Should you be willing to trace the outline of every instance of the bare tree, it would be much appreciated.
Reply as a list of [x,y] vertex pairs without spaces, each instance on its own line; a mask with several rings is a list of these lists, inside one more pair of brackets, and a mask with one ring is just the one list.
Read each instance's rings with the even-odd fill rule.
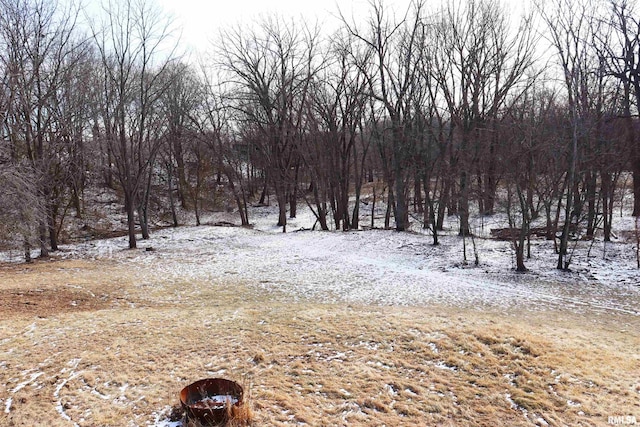
[[[205,177],[204,172],[206,160],[203,155],[203,143],[198,136],[199,127],[202,120],[205,101],[205,91],[202,81],[192,66],[182,63],[176,63],[166,69],[162,84],[165,88],[162,93],[160,100],[161,121],[166,130],[163,136],[166,140],[161,153],[166,170],[166,181],[174,225],[178,226],[174,192],[175,188],[182,207],[186,209],[193,207],[196,214],[196,222],[199,226],[202,189]],[[195,175],[195,182],[190,179],[191,175]],[[174,189],[174,180],[177,185]]]
[[[415,1],[402,17],[397,18],[384,7],[382,1],[371,1],[371,13],[365,27],[361,29],[342,16],[342,21],[347,29],[362,45],[362,49],[369,50],[370,54],[364,56],[358,53],[358,45],[353,45],[354,60],[366,76],[369,96],[384,109],[388,123],[391,147],[387,179],[393,188],[393,207],[397,231],[407,230],[409,216],[407,194],[408,166],[413,159],[415,142],[408,134],[408,128],[415,114],[415,105],[413,101],[414,90],[419,84],[418,80],[424,52],[425,38],[427,34],[423,15],[424,1]],[[367,66],[369,61],[373,63],[372,67]]]
[[595,43],[603,62],[604,71],[619,80],[622,85],[623,91],[620,97],[622,104],[622,111],[626,132],[626,141],[631,150],[631,170],[633,174],[634,207],[633,216],[640,216],[640,136],[637,132],[634,117],[638,118],[638,111],[640,107],[640,20],[638,16],[639,10],[634,0],[609,0],[610,15],[600,24],[600,28],[608,26],[610,30],[595,34]]
[[[348,230],[359,226],[358,221],[361,190],[363,183],[365,160],[369,145],[369,139],[364,139],[361,131],[367,104],[366,87],[366,80],[361,68],[351,61],[353,36],[337,33],[327,55],[334,58],[314,81],[306,121],[309,128],[302,155],[311,177],[311,191],[316,208],[315,212],[322,229],[328,229],[326,216],[329,203],[336,229]],[[353,189],[355,193],[355,201],[352,212],[350,208],[350,197]],[[360,64],[367,60],[359,59]]]
[[506,117],[500,122],[500,138],[507,141],[506,148],[498,153],[504,163],[504,186],[507,191],[507,198],[504,203],[510,227],[503,236],[511,241],[515,251],[516,271],[523,272],[527,270],[525,263],[525,248],[527,259],[531,256],[530,246],[531,231],[531,223],[539,214],[543,207],[548,208],[547,223],[551,231],[550,211],[552,203],[559,192],[559,183],[565,168],[555,167],[553,160],[556,155],[555,137],[556,129],[549,119],[549,112],[553,107],[554,95],[544,86],[545,80],[535,77],[525,92],[509,110]]
[[187,178],[187,169],[185,152],[191,139],[190,130],[196,130],[200,119],[199,112],[203,109],[205,92],[203,85],[194,68],[184,63],[178,63],[168,67],[165,77],[166,81],[162,84],[167,88],[163,92],[160,100],[167,130],[166,135],[168,142],[167,149],[172,160],[172,164],[175,163],[175,175],[177,175],[177,190],[182,207],[189,208],[194,200],[190,195],[191,191],[189,182]]
[[[0,58],[6,73],[5,84],[9,94],[5,119],[7,135],[12,144],[14,158],[28,159],[35,174],[38,195],[46,208],[46,215],[39,218],[38,230],[40,255],[47,256],[49,252],[47,236],[52,250],[57,250],[56,220],[68,183],[69,159],[65,153],[68,142],[66,136],[73,133],[68,122],[63,119],[61,105],[67,79],[77,71],[77,66],[84,56],[83,51],[86,45],[75,38],[78,10],[57,8],[55,4],[41,0],[3,0],[0,4],[0,35],[4,48],[0,54]],[[75,106],[64,106],[71,110]]]
[[313,75],[323,66],[319,57],[319,29],[286,21],[278,17],[271,17],[257,23],[255,29],[236,28],[222,33],[219,49],[221,66],[235,87],[233,107],[238,121],[245,127],[251,127],[262,136],[254,141],[259,144],[254,149],[262,157],[267,168],[266,174],[275,192],[279,208],[278,225],[286,229],[286,202],[291,199],[291,215],[295,217],[295,195],[300,157],[299,150],[303,126],[303,113]]
[[115,165],[115,173],[124,194],[124,205],[127,216],[129,248],[136,248],[136,207],[144,239],[148,237],[147,206],[154,161],[162,140],[154,131],[158,129],[157,124],[151,125],[158,101],[165,88],[160,78],[173,59],[175,47],[171,40],[171,20],[163,16],[147,0],[109,0],[103,5],[104,13],[102,22],[92,22],[91,30],[102,62],[101,76],[103,88],[101,108],[101,117],[105,140],[112,154]]
[[249,170],[252,166],[253,148],[261,145],[252,138],[259,138],[263,135],[255,135],[253,128],[232,130],[230,116],[234,102],[233,95],[228,93],[229,88],[219,82],[214,84],[213,77],[205,75],[205,85],[206,89],[205,100],[205,108],[201,136],[209,148],[218,173],[218,184],[225,175],[228,187],[237,207],[242,226],[249,226],[248,198],[250,193],[249,184]]
[[33,179],[36,175],[29,161],[24,160],[16,162],[7,155],[9,151],[5,145],[0,150],[0,203],[2,207],[0,211],[0,241],[11,247],[22,247],[25,261],[32,262],[31,251],[34,241],[35,224],[46,215],[42,199],[39,195],[37,182]]
[[564,206],[564,220],[558,253],[557,269],[568,269],[571,260],[567,255],[568,244],[572,216],[576,204],[575,187],[577,180],[577,168],[579,139],[583,129],[581,125],[583,117],[581,114],[580,103],[582,85],[591,71],[586,64],[588,64],[589,49],[592,49],[589,33],[592,27],[589,12],[589,0],[577,2],[566,0],[555,0],[551,6],[538,4],[538,8],[548,28],[547,34],[551,45],[555,48],[566,91],[568,109],[570,116],[569,148],[567,152],[568,156],[566,176],[566,194]]
[[452,167],[459,172],[457,209],[460,216],[460,235],[469,235],[469,202],[473,175],[478,176],[479,186],[481,213],[492,213],[497,181],[495,152],[498,141],[496,127],[499,117],[508,106],[509,100],[516,99],[526,87],[526,75],[533,63],[535,40],[530,17],[522,17],[517,33],[510,35],[508,16],[496,1],[473,0],[459,7],[450,2],[443,10],[436,27],[436,38],[433,70],[440,89],[439,99],[447,108],[455,131],[454,136],[457,147],[452,153]]

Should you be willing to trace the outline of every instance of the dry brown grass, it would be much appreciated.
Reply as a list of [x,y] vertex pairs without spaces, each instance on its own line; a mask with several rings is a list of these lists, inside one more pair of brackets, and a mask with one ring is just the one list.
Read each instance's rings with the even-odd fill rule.
[[584,315],[561,312],[535,313],[493,313],[450,307],[394,307],[331,305],[314,302],[293,303],[280,294],[261,291],[251,283],[145,283],[145,266],[129,271],[125,265],[105,262],[60,261],[0,268],[0,410],[0,426],[110,426],[149,425],[160,411],[163,419],[178,402],[179,389],[198,379],[220,376],[244,383],[254,425],[367,426],[371,425],[404,426],[518,426],[541,424],[540,418],[550,426],[580,426],[607,425],[608,416],[633,415],[640,419],[640,390],[639,373],[640,323],[636,317]]

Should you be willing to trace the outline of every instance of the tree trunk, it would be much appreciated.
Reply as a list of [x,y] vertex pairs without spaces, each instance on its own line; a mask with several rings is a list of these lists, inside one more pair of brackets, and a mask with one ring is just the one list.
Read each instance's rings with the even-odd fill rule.
[[395,202],[394,200],[394,196],[392,188],[391,189],[391,185],[388,190],[387,206],[385,215],[384,228],[389,230],[390,226],[390,219],[392,210]]
[[435,226],[439,231],[443,231],[444,220],[446,213],[446,208],[449,202],[450,188],[449,189],[450,180],[445,176],[442,182],[442,188],[440,194],[440,200],[438,204],[437,217]]
[[105,167],[104,174],[105,184],[107,188],[114,189],[114,183],[112,167],[113,162],[112,155],[113,157],[110,144],[107,144],[107,164]]
[[478,195],[477,193],[478,212],[482,215],[486,215],[485,206],[485,190],[482,177],[482,174],[479,170],[477,173],[477,189]]
[[373,190],[372,200],[371,215],[371,227],[372,229],[375,228],[375,215],[376,195],[376,190],[374,185]]
[[241,225],[245,227],[249,225],[248,217],[247,212],[246,206],[243,199],[238,192],[232,178],[232,174],[228,173],[225,173],[227,177],[229,183],[229,187],[233,195],[237,205],[241,221]]
[[435,221],[432,221],[432,217],[434,217],[434,213],[432,212],[433,206],[431,202],[430,187],[430,180],[427,173],[423,173],[421,178],[423,181],[424,192],[425,196],[423,201],[424,205],[421,211],[423,214],[423,228],[428,228],[432,225],[435,229]]
[[141,232],[143,240],[147,240],[150,238],[148,220],[148,208],[144,204],[140,204],[138,208],[138,216],[140,224]]
[[28,263],[32,263],[33,261],[31,255],[31,245],[29,239],[29,237],[25,235],[23,238],[23,245],[25,262]]
[[47,222],[43,219],[39,221],[38,229],[38,233],[40,246],[40,253],[39,258],[45,258],[49,256],[49,251],[47,245]]
[[56,230],[56,222],[58,210],[57,204],[53,203],[49,210],[50,212],[48,216],[48,230],[49,238],[51,249],[54,252],[59,250],[58,245],[58,236]]
[[430,223],[431,227],[433,236],[433,245],[435,246],[439,245],[438,234],[438,230],[436,226],[435,210],[433,205],[433,201],[431,197],[429,189],[427,185],[428,180],[425,175],[425,205],[424,209],[425,217],[425,225],[427,228]]
[[558,254],[557,238],[557,234],[559,229],[559,225],[560,217],[562,212],[563,200],[564,186],[558,196],[557,194],[558,200],[557,206],[556,208],[554,220],[552,228],[553,232],[554,244],[554,248]]
[[356,182],[355,197],[355,204],[352,212],[352,216],[350,226],[351,229],[358,229],[359,227],[359,214],[360,206],[361,192],[361,188]]
[[179,135],[174,135],[173,149],[177,167],[176,170],[178,177],[178,186],[177,186],[179,198],[183,209],[189,209],[189,203],[188,199],[189,189],[186,177],[184,158],[181,140]]
[[[349,182],[347,178],[343,176],[339,185],[339,197],[338,209],[339,213],[338,216],[342,221],[342,227],[343,231],[348,231],[351,227],[351,223],[349,215]],[[342,173],[347,176],[348,170],[343,170]]]
[[277,226],[283,227],[283,231],[287,230],[286,229],[287,219],[286,211],[287,203],[287,199],[285,191],[279,184],[275,186],[276,195],[279,211],[279,216]]
[[296,218],[297,212],[297,185],[294,185],[290,195],[289,198],[290,213],[289,218]]
[[394,208],[396,231],[405,231],[408,227],[408,209],[406,185],[405,180],[406,172],[404,166],[407,147],[405,146],[407,143],[402,131],[397,123],[393,127],[393,154],[392,159],[394,183],[394,192],[393,194],[395,199]]
[[261,193],[259,200],[259,205],[266,205],[267,200],[268,196],[268,185],[269,181],[265,173],[264,180],[264,181]]
[[586,178],[587,180],[587,224],[586,237],[589,239],[593,239],[595,233],[597,217],[596,212],[596,175],[593,171],[589,171]]
[[516,184],[517,194],[520,207],[521,221],[521,225],[519,234],[515,243],[516,255],[516,271],[521,272],[528,271],[524,263],[524,255],[525,241],[531,233],[529,233],[531,220],[529,214],[528,205],[525,194],[524,195],[520,184]]
[[413,211],[419,213],[423,213],[423,209],[422,186],[421,178],[419,173],[415,173],[414,180],[414,188],[413,207]]
[[633,211],[632,215],[636,217],[640,217],[640,155],[635,155],[632,160],[631,165],[633,177],[633,190],[634,198]]
[[172,162],[173,161],[169,160],[167,170],[168,168],[168,193],[170,204],[171,213],[172,217],[173,227],[178,227],[178,216],[177,216],[175,200],[173,193],[173,167]]
[[150,239],[149,220],[149,201],[151,193],[152,176],[153,166],[154,161],[151,161],[146,179],[144,190],[141,203],[139,207],[139,218],[141,227],[142,237],[145,241],[146,240]]
[[611,242],[611,228],[609,212],[610,189],[610,185],[611,179],[609,173],[601,171],[601,193],[603,213],[603,226],[604,242]]
[[329,229],[327,221],[327,205],[325,201],[322,201],[319,194],[318,185],[312,185],[312,192],[317,209],[317,218],[321,228],[324,231],[328,231]]
[[[557,269],[564,270],[568,270],[569,266],[569,262],[567,260],[568,242],[571,223],[571,214],[573,206],[573,196],[574,192],[572,188],[574,179],[573,177],[575,170],[575,164],[572,158],[571,162],[573,166],[570,167],[567,190],[566,202],[564,212],[564,224],[562,228],[562,233],[560,239],[560,245],[558,253],[558,258]],[[578,148],[574,146],[574,151]]]
[[129,249],[135,249],[137,246],[135,230],[135,215],[133,197],[132,195],[126,192],[125,195],[125,209],[127,213],[128,239]]
[[408,210],[404,179],[404,175],[400,168],[399,164],[396,165],[395,184],[395,189],[394,193],[395,199],[395,215],[396,231],[405,231],[408,227]]
[[296,218],[297,212],[297,201],[298,195],[297,193],[298,189],[299,173],[299,164],[296,164],[295,169],[294,179],[289,197],[290,210],[289,215],[290,218]]
[[516,271],[519,272],[523,272],[527,271],[527,269],[524,263],[524,243],[525,239],[523,238],[519,238],[519,242],[516,246]]
[[546,234],[545,236],[546,240],[552,240],[554,239],[555,231],[553,224],[554,224],[551,217],[551,201],[549,200],[544,202],[545,213],[546,217]]
[[466,236],[470,234],[469,219],[469,191],[468,174],[463,170],[460,175],[460,188],[459,207],[458,205],[460,222],[459,235],[462,236]]
[[[352,156],[354,164],[354,174],[355,196],[355,203],[351,218],[351,228],[355,229],[359,229],[359,218],[361,195],[363,182],[365,171],[365,162],[367,149],[364,147],[360,163],[358,163],[358,153],[355,142],[352,147]],[[362,129],[360,129],[361,133]]]
[[197,197],[194,201],[194,212],[196,219],[196,226],[200,226],[201,225],[200,212],[200,205],[198,200]]
[[494,149],[492,145],[491,154],[489,158],[489,164],[486,177],[484,181],[484,198],[483,215],[493,215],[495,212],[495,205],[497,181],[496,174],[496,162],[495,157],[493,154]]
[[72,200],[74,208],[76,212],[76,218],[81,219],[82,219],[82,209],[79,189],[74,185],[72,188]]

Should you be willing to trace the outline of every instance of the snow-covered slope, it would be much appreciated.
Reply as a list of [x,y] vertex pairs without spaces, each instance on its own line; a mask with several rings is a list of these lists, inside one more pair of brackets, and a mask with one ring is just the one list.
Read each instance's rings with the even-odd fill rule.
[[[151,240],[139,242],[140,250],[126,251],[126,238],[100,240],[64,246],[63,257],[111,259],[136,266],[147,266],[145,280],[160,283],[164,280],[187,280],[200,283],[205,287],[214,280],[239,280],[251,286],[279,294],[284,298],[363,304],[404,305],[427,305],[432,303],[483,308],[545,310],[549,309],[590,310],[640,315],[640,271],[635,268],[635,250],[630,243],[601,243],[579,242],[573,259],[572,272],[556,271],[552,241],[534,240],[531,259],[526,262],[531,271],[523,274],[513,272],[513,252],[510,243],[476,237],[475,243],[480,263],[474,266],[470,239],[466,241],[468,265],[464,263],[462,239],[452,233],[442,236],[440,246],[433,246],[430,235],[417,232],[403,233],[387,230],[374,230],[345,232],[293,231],[313,226],[313,217],[305,210],[289,224],[287,234],[274,225],[275,211],[267,207],[252,211],[253,229],[207,226],[164,229],[153,233]],[[153,247],[154,251],[145,251],[145,247]]]

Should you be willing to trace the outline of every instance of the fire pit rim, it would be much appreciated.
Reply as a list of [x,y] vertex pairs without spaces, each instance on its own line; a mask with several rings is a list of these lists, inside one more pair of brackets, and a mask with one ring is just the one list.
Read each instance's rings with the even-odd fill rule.
[[228,414],[227,406],[202,408],[192,406],[204,398],[220,395],[228,395],[234,398],[233,406],[240,406],[243,401],[243,389],[241,385],[234,381],[222,378],[204,378],[188,385],[181,390],[180,395],[180,403],[185,412],[187,419],[196,419],[203,423],[219,423],[224,421]]

